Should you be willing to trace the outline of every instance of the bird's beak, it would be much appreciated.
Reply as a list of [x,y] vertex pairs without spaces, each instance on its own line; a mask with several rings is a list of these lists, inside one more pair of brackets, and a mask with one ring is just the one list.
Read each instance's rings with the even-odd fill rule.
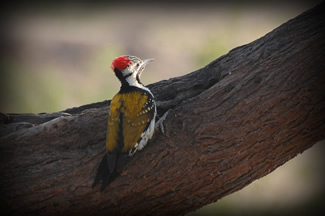
[[148,59],[142,60],[142,64],[140,66],[138,70],[138,76],[140,77],[142,73],[143,72],[146,65],[150,62],[154,60],[155,59],[152,58]]
[[143,60],[142,66],[144,66],[148,64],[150,62],[154,60],[154,58],[149,58],[151,59],[147,59]]

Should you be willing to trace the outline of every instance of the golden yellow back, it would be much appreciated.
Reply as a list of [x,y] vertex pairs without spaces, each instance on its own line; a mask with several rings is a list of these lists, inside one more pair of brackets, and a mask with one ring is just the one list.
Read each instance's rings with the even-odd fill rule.
[[108,128],[106,142],[106,147],[108,152],[126,152],[130,151],[141,138],[141,134],[145,131],[154,115],[154,107],[149,102],[148,97],[152,97],[148,93],[141,91],[134,91],[130,92],[120,93],[115,95],[111,102],[110,109],[110,114],[108,120]]

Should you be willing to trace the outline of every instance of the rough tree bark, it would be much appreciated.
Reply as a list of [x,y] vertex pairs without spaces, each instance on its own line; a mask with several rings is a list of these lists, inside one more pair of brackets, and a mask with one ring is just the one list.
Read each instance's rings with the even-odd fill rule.
[[2,213],[10,214],[27,213],[44,215],[53,214],[76,215],[108,214],[113,215],[140,215],[144,213],[158,215],[173,215],[184,214],[239,190],[253,181],[266,175],[272,171],[325,137],[324,93],[325,89],[325,63],[324,42],[325,34],[324,3],[288,22],[261,38],[249,44],[236,48],[199,70],[184,76],[159,82],[149,86],[156,96],[160,114],[171,109],[165,123],[166,135],[156,132],[153,139],[145,149],[137,153],[119,177],[103,192],[99,192],[99,187],[91,188],[97,166],[105,150],[104,144],[109,101],[92,104],[51,114],[1,114],[0,165],[1,175],[0,184]]

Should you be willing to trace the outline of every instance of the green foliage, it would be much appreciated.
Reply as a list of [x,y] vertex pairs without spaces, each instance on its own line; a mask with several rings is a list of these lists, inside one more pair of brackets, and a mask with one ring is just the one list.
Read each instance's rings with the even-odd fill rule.
[[1,100],[6,102],[1,104],[0,112],[23,113],[56,112],[68,108],[77,104],[83,105],[83,101],[88,101],[88,103],[100,101],[110,98],[117,90],[119,84],[111,72],[109,60],[114,58],[120,51],[117,49],[113,49],[106,47],[95,53],[86,65],[87,69],[86,73],[73,74],[68,68],[61,67],[49,62],[43,62],[37,66],[13,59],[8,60],[2,63],[1,86],[0,96]]
[[[206,65],[217,58],[225,54],[229,51],[230,46],[226,37],[222,37],[220,36],[216,38],[211,36],[206,41],[202,48],[197,54],[195,58],[196,59],[196,63],[198,67],[202,67]],[[217,35],[219,34],[214,34]]]

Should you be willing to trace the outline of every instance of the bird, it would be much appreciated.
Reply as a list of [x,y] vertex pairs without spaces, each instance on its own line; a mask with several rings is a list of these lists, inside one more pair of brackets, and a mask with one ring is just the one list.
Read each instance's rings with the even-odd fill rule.
[[112,98],[110,105],[109,115],[107,123],[106,146],[106,151],[98,167],[94,181],[93,188],[98,184],[101,183],[101,192],[118,176],[122,169],[129,161],[132,155],[139,150],[143,149],[152,137],[155,129],[155,120],[157,113],[156,104],[152,92],[140,82],[140,78],[143,71],[148,63],[154,60],[153,58],[142,60],[136,56],[126,55],[117,57],[113,61],[111,67],[121,84],[119,92]]

